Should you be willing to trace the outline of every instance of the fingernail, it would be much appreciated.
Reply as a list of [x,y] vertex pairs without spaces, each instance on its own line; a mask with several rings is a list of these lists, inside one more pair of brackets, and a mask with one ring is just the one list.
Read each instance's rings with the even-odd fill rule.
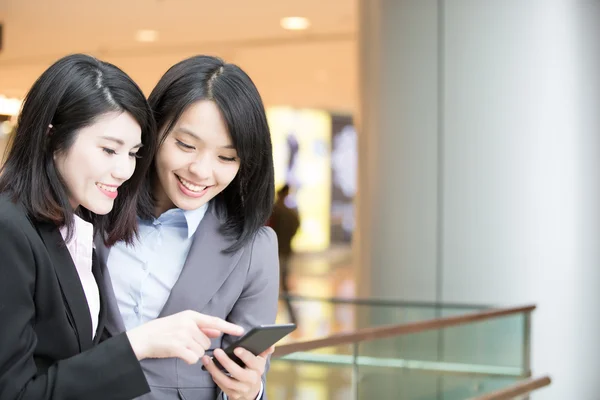
[[208,357],[203,357],[202,360],[203,365],[207,366],[209,364],[209,360]]
[[240,348],[236,348],[235,350],[234,348],[234,353],[238,356],[244,355],[243,354],[243,350]]

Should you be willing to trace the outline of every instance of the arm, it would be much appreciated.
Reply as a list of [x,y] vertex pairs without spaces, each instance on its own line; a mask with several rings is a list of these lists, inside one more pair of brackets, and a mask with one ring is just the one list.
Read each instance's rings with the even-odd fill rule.
[[125,400],[147,393],[149,389],[141,368],[125,334],[107,340],[94,348],[70,358],[59,361],[50,366],[44,374],[39,374],[34,360],[34,351],[38,340],[33,327],[36,308],[34,300],[34,288],[36,276],[36,263],[28,238],[16,223],[8,218],[0,218],[0,255],[0,326],[0,398],[8,400],[57,400],[79,398],[90,400]]
[[[247,330],[255,326],[263,324],[274,324],[276,317],[278,305],[279,283],[279,265],[277,243],[277,237],[271,228],[263,227],[257,234],[252,247],[248,273],[243,291],[227,318],[231,322],[242,326]],[[262,395],[261,399],[266,400],[266,376],[269,366],[268,356],[265,371],[262,377]],[[223,338],[222,348],[226,348],[238,338],[226,334]]]

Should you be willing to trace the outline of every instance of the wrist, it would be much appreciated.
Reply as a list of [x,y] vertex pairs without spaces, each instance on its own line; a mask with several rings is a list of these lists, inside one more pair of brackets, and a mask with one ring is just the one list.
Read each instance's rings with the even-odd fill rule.
[[253,394],[250,398],[249,400],[257,400],[262,393],[262,391],[263,385],[261,380],[253,389]]
[[143,340],[137,335],[136,328],[126,332],[129,341],[133,351],[139,361],[144,360],[142,359],[148,358],[148,353],[146,344],[144,340]]

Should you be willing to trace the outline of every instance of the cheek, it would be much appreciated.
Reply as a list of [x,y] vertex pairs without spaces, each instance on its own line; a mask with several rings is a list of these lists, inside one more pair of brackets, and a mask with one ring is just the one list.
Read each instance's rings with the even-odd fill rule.
[[114,167],[116,159],[107,158],[103,153],[97,152],[87,153],[81,157],[73,166],[73,169],[81,172],[82,177],[86,179],[93,179],[104,178]]
[[184,164],[185,160],[185,154],[181,154],[181,152],[166,144],[161,147],[156,156],[156,168],[159,176],[162,175],[167,175],[174,171],[178,169]]
[[136,170],[138,163],[138,159],[134,157],[129,157],[129,168],[128,179],[130,179],[134,174]]
[[239,165],[231,165],[229,166],[224,166],[219,172],[219,183],[224,187],[228,186],[235,178],[239,170]]
[[156,173],[160,180],[169,173],[170,173],[170,168],[166,165],[164,157],[161,157],[158,153],[156,159],[156,160],[154,168]]
[[67,157],[61,157],[55,158],[55,165],[61,178],[70,192],[75,195],[81,195],[79,192],[85,188],[85,183],[90,174],[91,169],[90,164],[93,164],[89,158],[75,157],[72,154]]

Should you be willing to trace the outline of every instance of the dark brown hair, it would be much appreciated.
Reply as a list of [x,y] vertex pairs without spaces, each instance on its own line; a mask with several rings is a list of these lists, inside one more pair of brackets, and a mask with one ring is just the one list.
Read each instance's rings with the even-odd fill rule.
[[74,211],[70,203],[67,189],[54,163],[54,154],[68,151],[74,142],[80,129],[92,125],[98,117],[113,112],[125,112],[131,115],[141,127],[143,147],[138,151],[141,158],[137,160],[136,167],[132,177],[121,186],[112,211],[106,215],[97,215],[80,206],[76,212],[92,224],[108,246],[122,240],[131,243],[137,232],[137,213],[145,214],[152,209],[152,202],[147,190],[140,190],[146,183],[144,179],[156,150],[157,140],[154,118],[143,93],[131,78],[115,66],[86,55],[76,54],[64,57],[48,68],[36,81],[26,96],[5,162],[0,172],[0,192],[7,192],[13,201],[22,203],[32,219],[52,223],[58,226],[67,225],[69,239],[72,235]]
[[[252,80],[244,71],[234,64],[229,64],[218,58],[209,56],[196,56],[184,60],[171,67],[160,80],[149,97],[149,102],[156,118],[157,126],[163,131],[160,143],[164,141],[184,111],[193,104],[202,100],[213,101],[221,112],[240,160],[240,169],[232,182],[212,200],[218,213],[226,220],[221,231],[237,241],[225,251],[234,251],[242,247],[253,238],[260,227],[264,226],[271,213],[274,199],[274,170],[270,132],[262,99]],[[150,182],[155,178],[154,165],[148,178]]]

